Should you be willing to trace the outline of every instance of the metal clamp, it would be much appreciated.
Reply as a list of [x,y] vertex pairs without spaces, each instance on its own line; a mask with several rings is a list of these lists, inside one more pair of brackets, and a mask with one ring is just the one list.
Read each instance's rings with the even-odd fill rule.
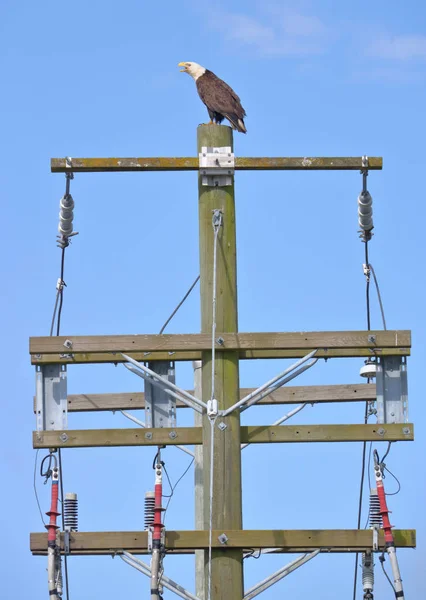
[[199,166],[202,185],[207,186],[219,187],[232,185],[232,180],[235,169],[235,156],[230,147],[202,147],[199,156]]
[[69,553],[70,555],[70,531],[64,531],[63,537],[64,545],[64,554],[68,555]]
[[379,545],[378,528],[374,526],[372,529],[373,537],[373,542],[372,547],[373,551],[378,551],[379,549]]

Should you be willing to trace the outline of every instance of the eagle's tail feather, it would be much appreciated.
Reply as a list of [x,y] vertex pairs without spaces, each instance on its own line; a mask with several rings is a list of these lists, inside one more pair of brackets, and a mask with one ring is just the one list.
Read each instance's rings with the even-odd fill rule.
[[242,133],[247,133],[247,130],[244,123],[243,119],[242,119],[238,117],[234,114],[225,114],[225,116],[229,121],[231,124],[233,128]]

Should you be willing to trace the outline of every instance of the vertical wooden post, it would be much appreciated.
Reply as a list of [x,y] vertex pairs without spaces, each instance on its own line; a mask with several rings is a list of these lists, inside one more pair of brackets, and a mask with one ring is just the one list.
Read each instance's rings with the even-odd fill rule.
[[[223,210],[223,223],[218,238],[216,275],[217,279],[216,323],[218,332],[234,332],[238,331],[237,306],[236,239],[234,186],[215,187],[203,186],[199,178],[200,285],[201,293],[201,329],[203,333],[211,332],[213,314],[212,307],[213,277],[213,251],[214,235],[212,223],[213,209]],[[240,417],[238,411],[227,417],[217,419],[214,438],[213,499],[213,529],[223,532],[242,529],[241,451],[240,446]],[[241,550],[213,550],[212,555],[212,565],[211,600],[240,600],[243,596],[243,562]],[[239,399],[239,363],[237,351],[216,353],[215,374],[215,396],[221,410],[234,404]],[[200,125],[197,132],[198,152],[203,147],[233,147],[233,133],[231,127],[215,125]],[[203,424],[204,528],[209,529],[210,462],[211,424],[206,416]],[[202,379],[203,401],[209,400],[211,395],[211,352],[202,352]],[[205,598],[207,599],[209,565],[207,550],[205,556]],[[227,427],[218,428],[222,422]]]

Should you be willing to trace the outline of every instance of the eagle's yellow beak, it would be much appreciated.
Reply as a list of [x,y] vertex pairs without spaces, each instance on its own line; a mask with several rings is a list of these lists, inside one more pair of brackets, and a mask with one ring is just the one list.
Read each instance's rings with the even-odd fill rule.
[[185,62],[181,62],[177,65],[180,67],[183,67],[183,69],[180,69],[180,72],[185,72],[186,70],[186,64]]

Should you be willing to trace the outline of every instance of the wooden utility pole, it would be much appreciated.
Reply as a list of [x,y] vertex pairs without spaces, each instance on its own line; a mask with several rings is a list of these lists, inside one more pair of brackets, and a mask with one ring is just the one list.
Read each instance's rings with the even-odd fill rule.
[[[219,187],[203,186],[199,176],[199,228],[201,315],[201,333],[211,333],[214,317],[217,325],[216,332],[238,332],[237,301],[236,243],[234,185]],[[204,522],[204,529],[209,529],[210,505],[209,498],[212,497],[212,529],[225,531],[242,529],[241,443],[239,410],[229,416],[215,421],[213,468],[214,486],[210,491],[211,440],[211,423],[206,415],[203,421]],[[212,553],[211,576],[211,600],[226,600],[244,597],[242,550],[229,550],[223,551],[214,549]],[[216,353],[215,368],[215,396],[220,410],[227,409],[239,400],[239,357],[236,351]],[[233,133],[231,128],[223,126],[200,125],[197,132],[198,152],[204,147],[233,147]],[[217,251],[216,282],[217,298],[215,316],[212,309],[214,267],[213,262],[214,232],[212,223],[213,211],[218,209],[222,211],[222,225],[219,230]],[[204,401],[211,400],[212,380],[212,351],[204,351],[202,355],[202,388]],[[205,551],[205,599],[209,583],[209,556]]]
[[[51,159],[51,171],[64,174],[98,172],[199,171],[199,205],[201,333],[191,334],[73,336],[70,331],[64,336],[30,338],[31,362],[37,370],[37,390],[34,408],[37,415],[37,429],[33,434],[33,447],[37,449],[127,446],[175,446],[192,454],[181,445],[195,445],[195,531],[167,530],[164,536],[164,547],[169,558],[175,554],[195,554],[196,572],[196,598],[200,600],[244,600],[243,571],[243,551],[268,549],[278,553],[339,552],[371,552],[376,545],[371,530],[243,530],[242,518],[241,445],[270,443],[377,442],[410,441],[414,439],[413,423],[406,422],[406,357],[410,355],[411,338],[410,331],[238,332],[235,206],[233,171],[250,170],[351,170],[381,170],[381,157],[233,157],[233,131],[228,126],[200,125],[197,132],[198,155],[194,157],[84,158]],[[146,409],[146,398],[141,391],[133,393],[66,395],[66,365],[105,363],[124,363],[143,370],[148,355],[150,361],[195,361],[194,396],[178,387],[176,408],[197,407],[203,414],[196,412],[194,427],[177,427],[173,417],[166,426],[106,429],[69,429],[64,415],[75,412],[138,409]],[[272,425],[240,426],[240,406],[227,416],[222,413],[243,398],[257,396],[259,403],[276,405],[333,402],[375,402],[385,405],[384,381],[387,358],[399,364],[399,389],[394,381],[392,401],[398,405],[398,418],[377,417],[377,423],[350,424],[280,425],[284,418]],[[269,382],[256,390],[239,388],[239,360],[306,358],[315,352],[315,359],[358,357],[374,358],[382,373],[377,384],[328,385],[276,388]],[[88,555],[120,554],[133,567],[136,563],[135,555],[152,553],[151,532],[148,526],[144,531],[57,532],[57,543],[61,553]],[[416,538],[414,530],[393,530],[395,545],[402,548],[415,547]],[[47,554],[47,533],[32,533],[29,546],[34,554]],[[193,600],[194,596],[163,575],[163,582],[187,600]],[[385,547],[384,531],[378,531],[377,548]],[[214,211],[220,211],[220,224],[215,233],[213,222]],[[150,566],[138,563],[145,576],[152,577]],[[212,397],[218,402],[218,413],[211,412]],[[258,392],[270,385],[266,398]],[[213,288],[216,292],[215,310],[213,306]],[[249,589],[245,598],[254,597]],[[147,404],[152,409],[152,396]]]

